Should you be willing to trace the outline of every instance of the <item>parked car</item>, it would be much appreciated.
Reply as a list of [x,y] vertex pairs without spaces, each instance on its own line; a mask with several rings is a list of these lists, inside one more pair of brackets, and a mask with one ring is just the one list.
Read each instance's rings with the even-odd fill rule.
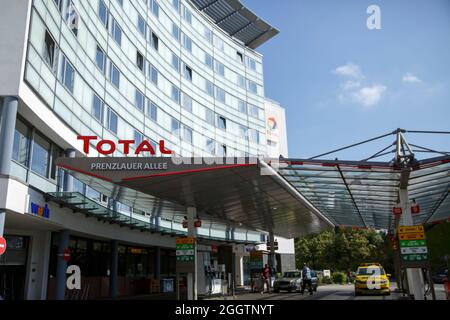
[[440,271],[432,277],[434,283],[439,284],[443,284],[445,278],[449,279],[448,278],[449,274],[448,273],[448,269],[444,269]]
[[[281,278],[275,280],[274,285],[274,292],[277,293],[282,290],[290,292],[295,291],[300,291],[302,284],[302,272],[298,270],[293,270],[295,271],[290,271],[284,272]],[[316,271],[311,270],[311,275],[312,279],[311,280],[313,291],[317,291],[318,282],[317,273]]]

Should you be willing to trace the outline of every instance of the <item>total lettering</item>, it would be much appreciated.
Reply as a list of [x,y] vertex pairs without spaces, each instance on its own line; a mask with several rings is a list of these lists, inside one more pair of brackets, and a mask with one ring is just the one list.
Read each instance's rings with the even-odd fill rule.
[[[126,155],[130,154],[130,148],[136,144],[136,140],[118,140],[117,144],[111,140],[99,140],[96,144],[96,148],[97,152],[103,155],[109,155],[114,153],[117,149],[119,144],[122,148],[122,152]],[[144,153],[148,153],[151,155],[155,155],[156,153],[154,146],[148,140],[144,140],[138,144],[135,149],[134,154],[139,155]],[[90,143],[98,140],[98,136],[78,136],[77,139],[83,141],[83,152],[89,155],[89,149]],[[158,145],[160,154],[174,154],[173,151],[165,148],[165,142],[162,140],[160,140]]]

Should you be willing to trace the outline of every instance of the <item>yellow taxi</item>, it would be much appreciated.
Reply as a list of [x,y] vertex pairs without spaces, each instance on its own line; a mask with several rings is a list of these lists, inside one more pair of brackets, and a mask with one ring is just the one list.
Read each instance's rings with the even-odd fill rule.
[[389,280],[390,274],[386,274],[384,268],[378,263],[363,263],[358,267],[354,284],[355,288],[355,296],[358,295],[367,293],[368,294],[383,294],[390,295],[390,282]]

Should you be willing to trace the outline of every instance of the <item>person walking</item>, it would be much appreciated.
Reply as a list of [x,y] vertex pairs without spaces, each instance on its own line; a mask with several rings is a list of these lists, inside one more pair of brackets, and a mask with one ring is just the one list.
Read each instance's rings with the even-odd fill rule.
[[313,294],[312,281],[311,271],[309,267],[308,267],[306,263],[305,262],[302,271],[302,281],[301,294],[303,295],[306,285],[308,285],[308,289],[311,296]]
[[263,292],[266,285],[267,285],[267,293],[270,293],[270,282],[272,274],[271,275],[271,270],[268,264],[265,264],[265,268],[264,266],[262,273],[263,281]]

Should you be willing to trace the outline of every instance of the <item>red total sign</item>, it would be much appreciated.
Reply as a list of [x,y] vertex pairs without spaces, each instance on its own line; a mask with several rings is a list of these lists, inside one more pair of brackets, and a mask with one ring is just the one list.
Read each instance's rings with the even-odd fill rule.
[[5,238],[1,237],[0,238],[0,256],[4,254],[6,250],[7,246]]
[[66,248],[64,251],[63,256],[64,261],[68,262],[71,258],[71,256],[70,249]]

